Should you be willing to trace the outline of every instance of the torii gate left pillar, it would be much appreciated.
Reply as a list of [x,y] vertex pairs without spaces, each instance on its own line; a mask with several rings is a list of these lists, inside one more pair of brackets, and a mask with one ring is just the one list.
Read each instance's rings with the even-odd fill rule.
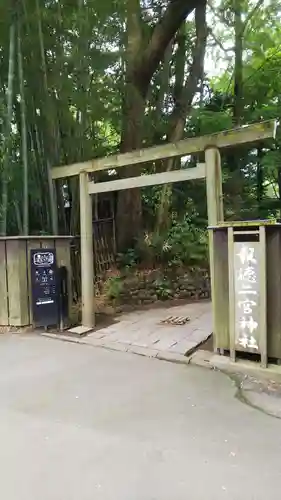
[[92,210],[92,199],[88,191],[88,173],[82,171],[79,175],[80,199],[80,236],[81,258],[81,289],[82,311],[82,326],[90,329],[95,326],[94,288],[94,260],[93,237]]

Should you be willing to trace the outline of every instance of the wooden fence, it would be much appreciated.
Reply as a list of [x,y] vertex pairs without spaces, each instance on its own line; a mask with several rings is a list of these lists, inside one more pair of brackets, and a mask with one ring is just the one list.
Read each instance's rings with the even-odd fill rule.
[[[98,278],[114,265],[116,261],[116,246],[115,223],[114,218],[106,218],[93,221],[94,251],[94,256],[93,254],[94,263],[95,277]],[[80,236],[73,239],[71,246],[71,256],[72,278],[73,279],[72,286],[74,301],[78,301],[81,296],[81,264],[80,241]]]
[[31,289],[30,249],[56,248],[57,265],[66,267],[68,272],[69,308],[71,308],[72,302],[70,252],[70,237],[58,236],[28,236],[24,237],[0,237],[0,325],[21,327],[31,325],[33,322],[32,312]]

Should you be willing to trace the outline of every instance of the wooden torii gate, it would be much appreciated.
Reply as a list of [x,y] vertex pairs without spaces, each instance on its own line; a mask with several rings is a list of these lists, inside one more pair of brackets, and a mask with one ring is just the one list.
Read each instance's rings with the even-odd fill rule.
[[[95,324],[93,250],[92,211],[91,195],[99,193],[184,181],[206,178],[208,217],[208,224],[213,226],[224,220],[220,149],[248,143],[255,143],[270,138],[274,138],[276,133],[276,121],[272,120],[253,124],[209,135],[186,139],[176,142],[134,151],[122,154],[112,155],[99,159],[52,168],[52,180],[63,179],[78,175],[80,180],[80,224],[81,246],[81,284],[82,306],[82,326],[90,330]],[[162,159],[180,157],[205,152],[205,163],[198,164],[197,167],[154,174],[143,175],[130,178],[116,180],[97,183],[89,180],[89,173],[156,161]],[[213,276],[213,243],[212,231],[209,236],[210,269],[212,296],[214,291]]]

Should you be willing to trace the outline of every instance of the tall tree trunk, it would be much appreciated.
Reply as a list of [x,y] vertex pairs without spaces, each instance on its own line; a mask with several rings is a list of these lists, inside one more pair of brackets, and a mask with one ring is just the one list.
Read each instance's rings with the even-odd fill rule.
[[234,0],[234,19],[235,41],[235,56],[234,79],[234,106],[233,115],[235,124],[239,125],[243,116],[243,32],[245,28],[242,19],[242,0]]
[[[234,79],[234,95],[233,118],[234,124],[237,126],[241,125],[243,117],[243,34],[245,27],[242,22],[242,0],[234,0],[234,22],[235,44]],[[237,148],[234,154],[233,160],[235,165],[235,174],[237,177],[237,182],[233,184],[238,190],[233,197],[233,210],[238,215],[241,210],[241,192],[243,191],[244,181],[241,167],[242,163],[239,148]]]
[[87,125],[87,93],[89,86],[91,77],[89,73],[87,58],[90,41],[89,36],[90,32],[89,27],[89,18],[86,5],[83,0],[78,0],[78,15],[79,31],[80,35],[78,43],[79,67],[78,84],[79,92],[81,93],[80,108],[78,111],[78,120],[79,124],[78,131],[79,142],[78,146],[79,150],[80,161],[83,161],[84,157],[84,138]]
[[278,213],[280,220],[281,218],[281,170],[279,167],[277,175],[278,190],[279,200],[279,206]]
[[[162,118],[162,114],[164,110],[167,105],[166,101],[169,93],[171,71],[170,66],[171,68],[171,62],[173,53],[174,41],[173,39],[169,44],[165,53],[164,58],[162,72],[161,70],[159,81],[159,91],[155,107],[155,116],[154,120],[156,124],[160,122]],[[156,143],[158,143],[159,139],[156,135]],[[157,135],[157,126],[156,128],[156,133]]]
[[22,230],[24,235],[28,235],[29,231],[29,203],[28,180],[28,163],[27,140],[26,115],[26,106],[24,86],[23,65],[22,58],[21,35],[21,30],[20,21],[18,21],[18,67],[19,81],[21,101],[20,100],[21,112],[21,140],[22,152],[23,174],[23,223]]
[[11,140],[12,107],[13,103],[13,82],[14,78],[15,56],[15,19],[13,19],[10,28],[9,62],[7,96],[7,109],[5,133],[5,137],[4,139],[5,143],[3,163],[2,176],[1,211],[1,220],[0,231],[2,236],[7,235],[7,223],[8,201],[9,164],[10,160]]
[[[169,142],[175,142],[181,140],[183,136],[186,119],[192,105],[193,100],[197,90],[199,81],[203,79],[204,71],[204,61],[206,48],[207,36],[206,9],[206,1],[205,1],[197,7],[195,13],[196,35],[196,40],[193,52],[193,59],[189,70],[189,74],[184,85],[185,45],[185,38],[181,38],[179,46],[179,53],[176,76],[175,89],[175,106],[171,118],[171,131],[169,135]],[[167,228],[169,221],[169,208],[171,200],[172,189],[172,185],[164,185],[161,194],[157,217],[156,228],[157,232]],[[177,159],[168,159],[165,163],[165,170],[169,171],[173,169],[177,163]]]
[[54,128],[54,112],[52,100],[49,93],[48,84],[47,68],[45,54],[44,42],[42,26],[41,13],[39,2],[39,0],[36,0],[36,5],[37,23],[41,61],[41,65],[45,97],[45,107],[46,128],[45,132],[46,138],[45,153],[47,157],[46,161],[48,185],[50,207],[51,219],[51,227],[53,235],[58,233],[58,219],[56,195],[53,181],[51,175],[51,170],[54,161],[58,163],[58,154],[56,144],[57,140]]
[[263,214],[262,213],[263,209],[264,187],[264,175],[262,161],[264,153],[263,152],[262,148],[259,148],[257,154],[257,178],[256,182],[257,182],[256,186],[257,198],[258,212],[258,216],[259,218],[263,218]]
[[15,212],[15,216],[17,227],[17,233],[19,234],[23,234],[23,228],[22,223],[21,212],[19,208],[19,205],[18,200],[15,199],[13,202]]
[[[127,0],[127,49],[126,86],[123,107],[123,121],[121,147],[122,152],[130,151],[141,147],[142,139],[142,130],[145,106],[147,94],[152,77],[164,55],[169,44],[188,14],[192,12],[196,6],[206,0],[170,0],[162,17],[155,27],[146,46],[142,34],[142,24],[139,0]],[[117,207],[118,244],[120,250],[124,250],[133,244],[135,237],[141,233],[142,213],[141,195],[139,190],[135,189],[130,191],[123,191],[119,193]],[[132,168],[124,168],[122,173],[126,177],[137,174],[140,169],[134,169],[132,174]]]
[[[123,118],[121,144],[121,152],[125,152],[141,148],[142,138],[142,129],[144,114],[145,98],[141,93],[136,81],[134,72],[136,63],[141,53],[142,36],[141,15],[139,0],[127,0],[127,39],[125,89],[123,104]],[[142,214],[141,194],[139,189],[120,191],[118,198],[117,212],[118,246],[119,250],[125,250],[133,244],[134,238],[139,236],[141,230]],[[130,177],[132,170],[130,167],[126,167],[121,170],[124,177]],[[136,168],[133,175],[138,174],[140,169]]]

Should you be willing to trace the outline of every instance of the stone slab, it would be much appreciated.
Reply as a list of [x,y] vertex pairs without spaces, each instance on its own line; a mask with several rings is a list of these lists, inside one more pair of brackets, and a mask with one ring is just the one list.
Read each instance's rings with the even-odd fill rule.
[[189,358],[188,358],[185,356],[177,353],[165,352],[159,352],[157,355],[157,359],[165,361],[183,364],[188,365],[189,363]]
[[116,351],[126,352],[128,351],[128,347],[127,345],[120,342],[106,342],[100,347],[104,347],[104,348]]
[[168,350],[177,343],[171,336],[170,338],[162,339],[161,339],[156,343],[153,344],[157,349],[163,351]]
[[158,354],[158,352],[156,349],[146,348],[138,346],[131,346],[128,348],[128,352],[129,352],[147,357],[154,358],[156,358]]
[[169,352],[173,352],[185,355],[192,351],[196,348],[197,344],[196,342],[188,340],[183,340],[178,343],[172,346],[172,347],[168,349]]
[[81,336],[85,335],[93,331],[93,328],[85,327],[87,326],[79,325],[81,326],[77,326],[68,330],[67,331],[68,334],[73,334]]

